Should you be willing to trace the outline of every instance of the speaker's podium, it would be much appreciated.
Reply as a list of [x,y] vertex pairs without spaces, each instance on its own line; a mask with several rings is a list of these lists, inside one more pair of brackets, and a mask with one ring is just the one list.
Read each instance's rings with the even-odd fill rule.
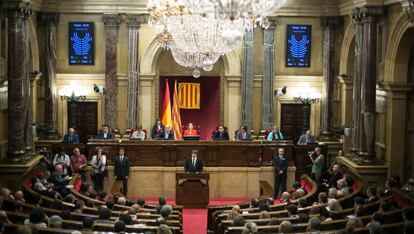
[[176,173],[176,204],[184,206],[186,208],[204,208],[208,205],[209,201],[209,183],[208,185],[209,177],[209,173]]

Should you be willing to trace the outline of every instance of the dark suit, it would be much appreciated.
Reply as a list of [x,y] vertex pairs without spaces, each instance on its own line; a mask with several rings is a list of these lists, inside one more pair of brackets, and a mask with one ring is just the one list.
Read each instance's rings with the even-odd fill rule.
[[328,178],[327,183],[330,188],[333,188],[337,186],[337,181],[342,178],[342,174],[339,172],[335,173],[335,174],[331,172],[330,173],[328,176]]
[[224,131],[225,132],[220,133],[220,131],[216,131],[213,137],[213,139],[220,139],[229,140],[229,137],[228,132]]
[[185,163],[185,172],[195,173],[196,172],[202,172],[203,170],[203,164],[202,160],[197,157],[195,162],[195,166],[193,163],[192,157],[191,157],[187,159]]
[[114,172],[114,176],[118,177],[115,179],[123,181],[123,185],[121,191],[124,195],[127,195],[127,186],[128,179],[124,178],[128,176],[129,176],[129,159],[124,154],[122,161],[121,160],[119,156],[115,158]]
[[[276,199],[279,193],[279,188],[281,187],[282,192],[285,192],[286,190],[287,175],[288,165],[289,164],[287,158],[285,157],[281,158],[278,154],[274,159],[274,168],[275,176],[274,189],[274,193],[273,195]],[[279,174],[280,171],[282,171],[282,174]]]
[[166,133],[163,131],[161,135],[158,139],[161,140],[174,140],[174,132],[170,131],[170,133],[169,133],[167,138],[165,137]]
[[52,184],[53,182],[53,190],[57,192],[63,197],[67,195],[68,193],[68,191],[66,187],[67,183],[67,181],[64,175],[56,172],[56,171],[52,173],[49,179]]
[[158,125],[156,124],[154,125],[153,125],[151,133],[151,137],[152,139],[156,139],[159,138],[164,131],[164,125],[160,125],[160,130],[158,129]]
[[63,142],[66,143],[79,143],[79,139],[77,134],[75,134],[71,137],[70,138],[69,134],[66,134],[63,139]]
[[97,138],[108,139],[112,139],[114,138],[114,134],[110,131],[109,130],[106,137],[105,137],[103,132],[101,131],[97,134]]
[[252,140],[252,137],[250,132],[249,131],[245,132],[245,138],[243,138],[243,133],[240,131],[239,130],[236,136],[236,140]]

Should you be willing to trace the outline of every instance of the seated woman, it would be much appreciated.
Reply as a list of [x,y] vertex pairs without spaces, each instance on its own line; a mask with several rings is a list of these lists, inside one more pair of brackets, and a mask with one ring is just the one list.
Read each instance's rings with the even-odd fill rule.
[[252,138],[251,139],[251,134],[246,125],[245,126],[241,126],[240,130],[237,132],[236,136],[236,140],[251,140]]
[[279,140],[283,140],[284,138],[282,134],[279,129],[279,127],[275,126],[272,131],[268,134],[267,139],[268,141]]
[[145,132],[141,129],[143,129],[142,125],[138,125],[138,126],[136,130],[136,131],[133,132],[130,138],[131,139],[135,139],[144,140],[145,138]]
[[199,135],[197,130],[195,129],[194,128],[192,123],[189,123],[188,126],[189,127],[185,130],[183,135],[186,136],[197,136]]

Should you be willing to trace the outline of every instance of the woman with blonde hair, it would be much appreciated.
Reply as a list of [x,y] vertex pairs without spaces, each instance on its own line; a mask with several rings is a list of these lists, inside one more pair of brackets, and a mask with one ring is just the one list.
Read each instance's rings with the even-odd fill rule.
[[287,221],[284,221],[280,223],[279,229],[279,233],[291,233],[292,231],[292,226],[291,222]]
[[328,207],[330,212],[342,211],[342,207],[339,201],[335,199],[329,199],[328,202]]

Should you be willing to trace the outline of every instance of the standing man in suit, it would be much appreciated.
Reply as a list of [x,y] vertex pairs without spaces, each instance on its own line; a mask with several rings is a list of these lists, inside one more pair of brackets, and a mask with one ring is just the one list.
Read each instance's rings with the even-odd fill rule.
[[72,143],[76,144],[79,143],[78,135],[75,132],[74,128],[69,128],[68,131],[68,133],[64,135],[63,142],[66,143]]
[[164,124],[163,126],[160,118],[157,118],[156,121],[157,122],[153,125],[151,133],[151,138],[154,139],[158,139],[160,137],[164,130]]
[[122,146],[119,150],[119,156],[115,158],[114,173],[115,180],[123,181],[123,185],[121,191],[126,197],[128,189],[128,184],[127,184],[129,176],[129,169],[130,165],[129,164],[129,160],[127,156],[125,156],[125,151],[123,147]]
[[229,137],[228,132],[224,131],[224,127],[223,125],[219,125],[218,130],[219,131],[216,131],[213,137],[214,140],[229,140]]
[[275,174],[274,193],[272,197],[277,198],[279,194],[279,188],[281,187],[282,192],[286,191],[287,174],[288,166],[288,160],[284,157],[285,152],[284,148],[279,148],[278,150],[278,154],[274,159],[274,170]]
[[303,145],[315,143],[318,143],[318,141],[316,137],[312,135],[311,136],[311,131],[309,130],[307,130],[304,135],[301,135],[297,143],[297,145]]
[[192,150],[191,158],[188,158],[185,163],[185,168],[184,168],[186,173],[201,173],[203,170],[203,164],[202,160],[197,157],[198,151],[196,150]]
[[102,125],[102,130],[98,133],[97,137],[99,138],[106,139],[113,139],[114,137],[113,133],[109,130],[109,126],[107,124],[103,124],[105,125]]

